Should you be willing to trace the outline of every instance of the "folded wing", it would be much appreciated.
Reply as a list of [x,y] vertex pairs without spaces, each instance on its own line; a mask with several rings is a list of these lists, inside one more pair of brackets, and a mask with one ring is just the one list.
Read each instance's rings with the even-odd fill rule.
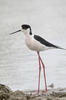
[[34,39],[35,39],[42,44],[48,47],[53,47],[59,49],[65,49],[63,48],[62,48],[51,43],[47,41],[41,37],[37,35],[34,35]]

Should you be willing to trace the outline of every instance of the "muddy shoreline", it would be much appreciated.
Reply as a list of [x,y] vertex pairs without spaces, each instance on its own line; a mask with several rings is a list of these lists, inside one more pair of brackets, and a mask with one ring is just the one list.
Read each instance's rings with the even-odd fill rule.
[[12,91],[9,87],[2,84],[0,84],[0,100],[66,100],[66,88],[60,89],[62,88],[54,89],[49,89],[47,93],[43,92],[45,91],[40,91],[40,94],[38,95],[36,90],[34,91],[22,91],[18,90],[16,91]]

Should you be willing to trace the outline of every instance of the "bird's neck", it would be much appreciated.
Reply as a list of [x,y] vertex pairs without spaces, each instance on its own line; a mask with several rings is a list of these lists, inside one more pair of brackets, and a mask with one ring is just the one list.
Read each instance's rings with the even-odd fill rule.
[[25,38],[30,38],[32,35],[29,34],[25,34]]
[[27,29],[26,31],[23,31],[25,36],[29,36],[33,34],[32,33],[31,29]]
[[28,40],[32,38],[32,35],[33,37],[31,30],[29,33],[28,30],[25,34],[25,40]]
[[32,35],[32,31],[30,27],[30,33],[28,34]]
[[28,34],[26,34],[25,37],[25,41],[27,45],[28,47],[32,38],[32,35]]

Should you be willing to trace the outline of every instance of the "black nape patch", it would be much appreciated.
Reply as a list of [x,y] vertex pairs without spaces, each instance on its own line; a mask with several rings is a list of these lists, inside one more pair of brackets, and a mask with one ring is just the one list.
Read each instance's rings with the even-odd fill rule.
[[32,31],[30,29],[30,35],[32,35]]
[[61,48],[50,43],[41,37],[37,35],[34,35],[34,38],[42,44],[48,47],[52,47],[61,49]]

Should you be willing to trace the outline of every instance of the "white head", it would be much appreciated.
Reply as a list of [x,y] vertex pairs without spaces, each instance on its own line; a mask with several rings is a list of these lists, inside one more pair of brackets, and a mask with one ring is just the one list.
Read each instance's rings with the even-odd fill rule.
[[13,34],[21,31],[26,35],[32,35],[32,33],[30,25],[24,24],[22,25],[21,26],[21,30],[18,30],[12,33],[9,34]]

